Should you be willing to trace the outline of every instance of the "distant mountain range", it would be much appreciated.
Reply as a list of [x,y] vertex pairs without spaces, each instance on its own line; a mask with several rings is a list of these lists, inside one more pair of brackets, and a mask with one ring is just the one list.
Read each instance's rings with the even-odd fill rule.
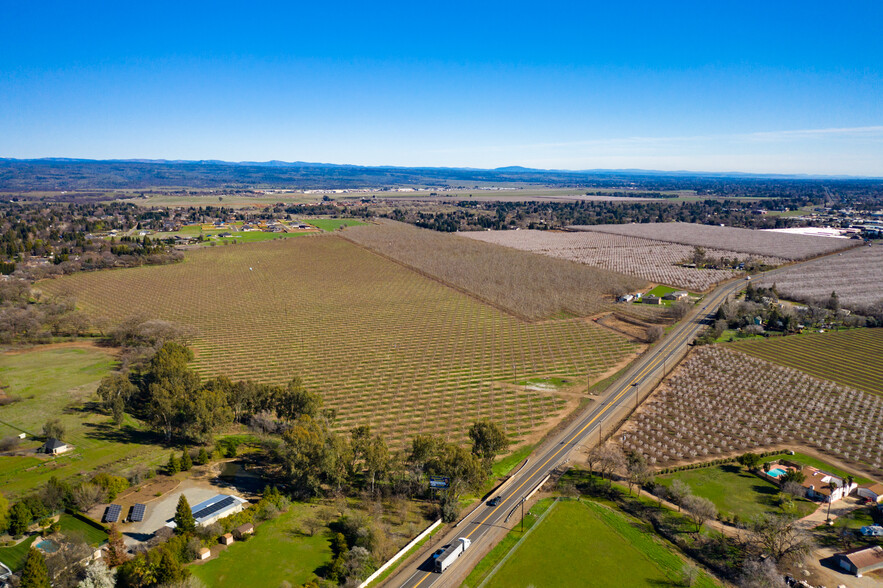
[[820,176],[726,172],[722,173],[628,169],[560,170],[510,166],[493,169],[426,167],[368,166],[323,163],[271,161],[263,162],[231,162],[212,160],[96,160],[65,158],[20,159],[0,158],[0,191],[141,189],[166,187],[213,188],[241,188],[248,187],[310,189],[376,188],[402,186],[420,186],[446,188],[474,188],[491,185],[539,184],[548,186],[597,187],[616,187],[635,186],[654,190],[692,187],[730,181],[773,181],[864,180],[845,176]]

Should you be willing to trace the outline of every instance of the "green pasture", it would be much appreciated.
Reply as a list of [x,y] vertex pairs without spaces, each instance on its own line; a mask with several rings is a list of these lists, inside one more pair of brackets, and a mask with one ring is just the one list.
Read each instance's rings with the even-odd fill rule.
[[[672,549],[649,533],[642,523],[606,506],[590,501],[568,501],[557,502],[547,515],[513,552],[511,557],[493,574],[485,585],[490,587],[549,586],[602,586],[620,587],[657,585],[675,585],[680,581],[684,560]],[[716,586],[710,577],[702,573],[693,586]]]
[[210,587],[235,585],[240,586],[280,586],[285,581],[290,585],[297,586],[317,578],[316,571],[332,560],[329,535],[319,532],[311,537],[301,531],[300,521],[309,514],[310,506],[305,504],[293,504],[289,510],[274,520],[262,523],[256,527],[255,535],[244,542],[235,542],[214,559],[203,564],[196,564],[189,568],[193,575]]
[[342,227],[362,225],[367,224],[363,222],[355,219],[345,219],[330,218],[326,219],[303,219],[304,223],[309,224],[324,231],[333,231]]
[[[656,481],[665,486],[670,486],[674,480],[678,479],[689,485],[693,494],[711,500],[717,507],[721,515],[729,517],[736,515],[745,522],[766,513],[781,513],[778,503],[779,487],[774,483],[764,480],[735,464],[724,464],[708,467],[681,471],[671,474],[657,476]],[[802,517],[814,511],[818,505],[806,499],[796,499],[794,503],[797,515]]]
[[[116,363],[114,358],[104,350],[93,348],[58,347],[45,349],[37,348],[28,351],[0,354],[0,381],[9,395],[22,397],[21,401],[0,407],[0,420],[27,432],[31,436],[42,435],[42,427],[49,419],[58,418],[66,430],[64,440],[74,446],[74,451],[51,458],[31,455],[0,458],[0,485],[8,497],[31,490],[51,477],[69,478],[100,467],[125,468],[141,463],[149,465],[162,460],[162,448],[153,444],[153,436],[141,428],[140,423],[129,418],[120,430],[113,426],[108,416],[94,410],[94,393],[102,377],[108,374]],[[38,445],[37,440],[22,445],[23,449]]]

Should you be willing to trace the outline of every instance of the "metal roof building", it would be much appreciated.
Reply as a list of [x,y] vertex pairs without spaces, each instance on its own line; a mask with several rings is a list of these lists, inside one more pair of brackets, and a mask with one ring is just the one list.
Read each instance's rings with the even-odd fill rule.
[[[220,519],[241,511],[247,503],[246,499],[231,495],[219,494],[190,508],[197,525],[203,526],[208,525]],[[166,525],[174,528],[176,526],[173,520]]]

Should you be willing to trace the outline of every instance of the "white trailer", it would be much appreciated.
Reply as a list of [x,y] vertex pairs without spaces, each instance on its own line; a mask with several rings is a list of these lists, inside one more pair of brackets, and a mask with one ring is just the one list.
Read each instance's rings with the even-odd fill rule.
[[463,538],[461,537],[444,551],[435,561],[435,572],[441,573],[446,569],[471,545],[471,541],[467,538]]

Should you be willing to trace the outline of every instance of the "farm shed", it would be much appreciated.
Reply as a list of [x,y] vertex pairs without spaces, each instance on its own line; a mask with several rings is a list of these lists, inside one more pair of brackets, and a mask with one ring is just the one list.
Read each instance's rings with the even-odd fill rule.
[[246,523],[236,527],[233,531],[234,537],[241,540],[244,536],[254,534],[254,525],[251,523]]
[[661,298],[654,295],[647,295],[642,298],[642,303],[647,304],[654,304],[658,305],[661,304],[662,300]]
[[855,575],[860,578],[866,573],[880,569],[883,569],[883,547],[877,546],[859,548],[841,553],[835,554],[835,560],[842,569]]
[[[246,499],[231,495],[219,494],[190,508],[195,521],[198,526],[206,526],[220,519],[242,511],[247,503]],[[175,528],[176,524],[173,520],[169,520],[165,526],[169,528]]]
[[47,454],[54,455],[60,454],[72,450],[71,446],[55,438],[49,438],[41,447],[39,451]]
[[858,496],[869,499],[878,503],[883,502],[883,484],[875,483],[860,485],[857,491]]
[[618,302],[631,302],[634,298],[634,296],[630,294],[628,294],[621,296],[618,300]]

